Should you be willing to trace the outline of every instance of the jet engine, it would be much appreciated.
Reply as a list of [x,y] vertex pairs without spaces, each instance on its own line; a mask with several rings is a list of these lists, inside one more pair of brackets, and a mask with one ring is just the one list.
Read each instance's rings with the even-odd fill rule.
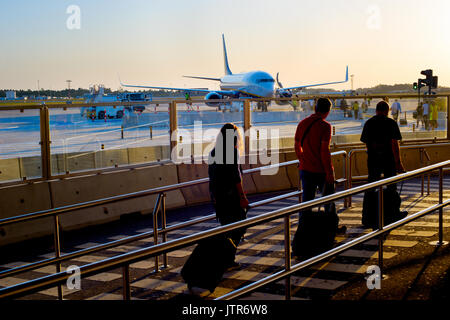
[[[223,96],[218,93],[214,92],[210,92],[205,96],[205,100],[216,100],[223,99]],[[221,104],[223,104],[223,102],[206,102],[206,105],[211,106],[217,106]]]

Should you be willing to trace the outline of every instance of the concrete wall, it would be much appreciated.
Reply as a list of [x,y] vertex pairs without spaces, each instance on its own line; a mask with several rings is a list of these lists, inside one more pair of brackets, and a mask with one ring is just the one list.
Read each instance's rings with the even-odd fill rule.
[[[207,164],[167,164],[165,165],[150,165],[146,167],[60,179],[47,182],[28,183],[0,188],[0,219],[46,209],[98,199],[207,177]],[[136,212],[147,214],[152,212],[155,202],[156,196],[148,196],[81,210],[63,215],[60,220],[63,231],[119,219],[121,215]],[[282,168],[273,174],[261,176],[260,172],[243,176],[244,188],[249,194],[298,188],[298,170],[296,165]],[[0,245],[53,233],[53,222],[51,218],[44,219],[5,227],[0,230]],[[205,202],[209,200],[208,183],[169,192],[167,196],[167,208],[176,208]],[[130,153],[137,159],[142,159],[146,153],[139,154],[140,150],[131,151],[119,150],[121,152],[103,153],[103,159],[76,157],[66,160],[81,167],[81,160],[101,162],[130,160]],[[15,175],[22,170],[40,165],[36,158],[25,162],[12,159],[2,161],[4,167],[11,168],[11,170],[1,170],[0,176]],[[431,159],[430,164],[450,159],[450,147],[429,144],[423,146]],[[403,149],[401,153],[406,169],[411,170],[424,166],[426,162],[421,163],[419,149]],[[365,152],[356,153],[352,161],[353,176],[367,175]],[[336,173],[336,179],[344,176],[342,156],[336,156],[332,158]],[[279,155],[278,162],[282,162],[296,159],[294,151],[286,151]],[[244,164],[243,169],[258,167],[266,164],[259,162],[255,164]],[[55,164],[59,166],[64,159],[56,158]]]

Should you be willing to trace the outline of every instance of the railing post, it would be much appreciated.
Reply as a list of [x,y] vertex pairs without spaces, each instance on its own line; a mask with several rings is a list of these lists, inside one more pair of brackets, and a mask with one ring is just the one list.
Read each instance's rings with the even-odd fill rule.
[[[60,236],[60,232],[59,219],[58,215],[54,215],[54,240],[55,254],[55,258],[59,259],[61,255]],[[58,298],[59,300],[63,300],[63,298],[62,287],[60,283],[57,287],[58,294]],[[57,261],[56,266],[56,271],[57,273],[61,272],[61,263]]]
[[[384,207],[383,190],[383,186],[379,187],[378,208],[378,228],[379,230],[383,230],[384,226]],[[383,275],[383,245],[384,235],[380,235],[378,241],[378,256],[380,272],[380,280],[382,279]]]
[[447,96],[447,134],[446,138],[449,139],[450,139],[450,96]]
[[[284,219],[284,228],[285,258],[285,270],[288,271],[291,269],[291,240],[290,225],[291,227],[290,219],[290,215],[286,215]],[[291,299],[291,280],[290,276],[287,276],[285,280],[285,297],[286,301]]]
[[250,152],[250,131],[249,131],[251,127],[251,105],[249,99],[245,99],[244,102],[244,127],[245,147],[245,153],[247,156]]
[[[160,206],[161,194],[162,193],[160,193],[157,198],[156,204],[153,213],[153,223],[154,241],[154,245],[157,245],[158,243],[158,214]],[[159,272],[159,258],[157,254],[155,257],[155,269],[154,271],[155,273]]]
[[[440,208],[439,211],[439,245],[442,245],[443,243],[443,208]],[[439,204],[442,204],[443,202],[443,168],[440,168],[439,171]]]
[[[351,189],[352,185],[352,161],[353,153],[351,150],[349,154],[348,167],[348,171],[347,185],[347,189]],[[351,207],[352,205],[352,198],[350,195],[347,199],[348,207]]]
[[[164,192],[162,195],[161,204],[162,222],[163,238],[163,242],[167,242],[166,221],[166,195]],[[164,253],[163,255],[164,267],[167,268],[168,266],[168,258],[167,253]]]
[[50,145],[51,141],[50,140],[49,114],[48,106],[43,106],[40,110],[40,134],[41,142],[40,140],[41,150],[41,158],[42,178],[45,180],[49,180],[51,177],[51,166]]
[[123,277],[123,300],[125,300],[129,301],[131,298],[130,279],[129,265],[128,264],[122,267]]
[[[439,246],[447,245],[448,243],[449,242],[443,240],[443,208],[439,208],[438,236],[438,241],[433,241],[429,243],[430,245]],[[443,167],[442,167],[440,168],[439,169],[439,181],[438,200],[439,204],[443,204]]]
[[175,101],[172,101],[169,106],[169,118],[170,124],[169,122],[170,148],[170,156],[173,161],[172,154],[174,149],[176,148],[178,140],[177,134],[177,126],[178,128],[177,121],[177,106]]
[[[343,175],[346,180],[344,184],[345,189],[348,189],[348,173],[347,169],[348,163],[348,156],[346,151],[343,155],[344,160],[343,165]],[[344,208],[348,208],[348,198],[344,198]]]

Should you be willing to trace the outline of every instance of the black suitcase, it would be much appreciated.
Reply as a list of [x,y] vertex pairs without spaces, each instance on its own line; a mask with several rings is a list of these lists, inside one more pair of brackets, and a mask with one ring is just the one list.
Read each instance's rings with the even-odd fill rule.
[[[390,188],[383,189],[384,226],[392,223],[403,218],[407,215],[407,211],[400,211],[401,200],[399,192],[394,189]],[[378,229],[379,225],[378,216],[378,199],[379,191],[371,190],[365,192],[363,202],[362,223],[365,227],[374,229]]]
[[184,265],[181,271],[181,275],[188,286],[188,288],[197,287],[207,289],[212,293],[222,279],[223,275],[229,266],[234,262],[236,251],[236,246],[231,238],[226,238],[222,236],[218,236],[210,239],[200,241]]
[[321,211],[314,211],[310,210],[301,212],[299,219],[298,227],[293,239],[292,246],[293,255],[300,259],[307,259],[329,250],[333,247],[339,221],[333,202],[331,210]]

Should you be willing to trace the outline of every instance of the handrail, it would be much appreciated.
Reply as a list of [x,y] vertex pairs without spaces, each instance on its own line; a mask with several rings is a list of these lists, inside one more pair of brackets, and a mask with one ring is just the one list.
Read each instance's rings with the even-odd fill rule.
[[[175,98],[167,99],[156,100],[148,101],[128,101],[94,102],[84,103],[86,102],[76,103],[55,103],[55,101],[51,101],[47,103],[44,101],[37,103],[27,103],[11,105],[0,105],[0,110],[40,109],[46,107],[50,109],[55,108],[61,109],[98,106],[96,107],[119,106],[150,105],[165,104],[169,104],[172,102],[183,104],[190,103],[202,103],[209,102],[220,103],[243,102],[243,99],[236,98],[232,99],[215,99],[207,100],[200,98],[194,98],[187,100],[180,96]],[[322,94],[294,95],[289,98],[252,98],[249,100],[253,102],[264,101],[277,101],[308,100],[320,97],[325,97],[343,99],[361,99],[370,98],[381,99],[385,97],[396,98],[408,98],[417,99],[417,93],[382,93],[347,95],[344,96],[338,92],[335,94]],[[442,92],[431,96],[434,98],[440,98],[450,96],[450,92]]]
[[[134,236],[131,236],[83,249],[62,255],[57,258],[54,257],[13,268],[4,271],[0,271],[0,278],[3,278],[46,266],[52,264],[76,258],[85,255],[90,254],[107,249],[137,241],[154,236],[154,231],[144,232]],[[193,225],[215,219],[217,215],[214,213],[209,215],[202,217],[175,224],[164,229],[158,229],[158,233],[166,233]],[[249,206],[250,209],[256,208],[267,204],[297,196],[303,192],[301,190],[292,192],[266,199],[251,203]]]
[[[16,274],[52,264],[71,259],[90,253],[96,252],[153,236],[157,244],[158,229],[155,225],[157,220],[154,210],[153,214],[154,226],[154,231],[113,241],[90,248],[87,248],[61,256],[59,250],[55,245],[56,255],[57,256],[0,272],[0,278],[11,276]],[[64,207],[46,210],[34,213],[4,219],[0,220],[0,226],[51,216],[56,219],[58,215],[76,210],[77,205],[70,205]],[[160,196],[166,192],[172,190],[177,186],[180,188],[207,182],[210,178],[205,178],[187,182],[143,191],[132,194],[132,198],[139,197],[141,192],[146,194],[144,195],[159,194],[156,205],[159,206]],[[215,213],[211,215],[183,223],[179,224],[177,228],[163,228],[161,232],[165,238],[167,232],[198,223],[211,220],[215,218]],[[243,170],[244,174],[254,173],[275,168],[297,164],[299,160],[294,160],[285,162],[251,169]],[[288,193],[288,194],[264,200],[256,203],[250,206],[251,208],[301,194],[301,192]],[[113,202],[122,200],[127,194],[119,196],[113,197],[88,202],[88,207],[99,205],[95,202],[104,200]],[[344,177],[346,176],[347,160],[347,155],[346,151],[338,151],[331,154],[334,155],[344,155]],[[55,240],[59,245],[59,230],[55,229],[56,230],[54,236]],[[158,260],[156,256],[155,261],[155,271],[158,271]],[[165,265],[167,265],[167,257],[165,254],[164,259]],[[165,210],[162,217],[165,221]],[[55,228],[59,226],[56,221]],[[58,213],[58,209],[64,210]],[[151,191],[153,193],[146,193]]]
[[[441,174],[440,185],[440,204],[425,210],[422,215],[439,209],[442,216],[442,208],[450,204],[450,200],[442,203],[442,168],[450,166],[450,159],[443,162],[371,183],[335,193],[327,196],[276,210],[237,222],[200,232],[199,233],[152,246],[148,248],[139,249],[107,259],[80,267],[80,275],[87,276],[103,272],[120,267],[127,267],[132,263],[157,255],[192,245],[201,240],[229,232],[241,228],[247,228],[262,223],[274,220],[288,216],[302,210],[308,209],[334,201],[375,188],[380,187],[408,179],[433,170],[439,169]],[[59,272],[48,276],[32,280],[6,288],[0,289],[0,298],[12,298],[22,296],[26,294],[46,289],[62,283],[72,276],[65,272]],[[360,238],[344,245],[346,247],[339,249],[339,247],[318,256],[320,259],[312,258],[302,264],[311,263],[312,259],[316,262],[318,262],[332,255],[338,250],[344,250],[349,248],[350,244],[354,245],[362,241]],[[416,214],[388,226],[371,234],[374,237],[382,234],[404,223],[408,222],[413,218],[418,218]],[[289,268],[288,275],[298,269]],[[363,239],[367,241],[367,235]],[[440,218],[440,225],[442,222],[442,218]]]
[[[154,188],[111,197],[88,201],[80,204],[75,204],[49,209],[3,219],[0,220],[0,227],[10,224],[32,220],[55,215],[63,214],[68,212],[92,207],[129,199],[157,194],[171,191],[200,184],[209,182],[209,178],[203,178],[195,180],[179,183],[171,185]],[[249,169],[243,170],[243,174],[258,172],[272,169],[278,167],[282,167],[298,163],[297,159],[292,161]],[[337,155],[342,155],[346,156],[347,152],[343,150],[331,153],[332,156]]]
[[[367,149],[363,148],[359,148],[355,149],[352,149],[348,154],[348,159],[347,163],[348,167],[346,172],[348,173],[348,176],[346,176],[346,184],[347,182],[346,188],[349,189],[352,187],[353,176],[352,173],[352,159],[355,154],[359,153],[363,153],[367,151]],[[413,149],[419,148],[419,150],[428,147],[450,146],[450,142],[444,142],[442,143],[438,143],[426,145],[412,145],[400,146],[400,151],[404,150]],[[349,206],[351,206],[352,201],[352,197],[348,197],[347,201]],[[422,196],[423,194],[423,180],[422,182]],[[429,186],[428,184],[428,188],[429,190]]]
[[215,300],[227,300],[232,299],[250,292],[270,283],[277,281],[311,265],[318,263],[328,258],[330,258],[355,246],[382,235],[394,229],[410,222],[430,213],[450,205],[450,199],[442,203],[432,206],[407,217],[390,224],[381,229],[376,230],[357,238],[316,256],[303,261],[295,265],[291,266],[289,270],[280,271],[265,278],[257,281],[251,284],[233,291],[218,298]]
[[[11,276],[16,274],[63,261],[73,259],[73,258],[111,248],[150,237],[155,235],[155,228],[153,232],[146,232],[135,236],[127,237],[122,239],[80,250],[67,254],[31,263],[24,266],[17,267],[4,271],[0,272],[0,278]],[[46,210],[0,220],[0,227],[6,225],[51,216],[55,217],[61,214],[79,209],[76,205],[70,205],[64,207]],[[170,191],[177,187],[181,188],[207,182],[209,178],[204,178],[196,180],[158,188],[146,190],[130,194],[133,198],[137,197]],[[215,218],[215,214],[210,215],[175,225],[175,226],[156,231],[165,234],[170,231],[189,226],[198,223],[211,220]],[[290,165],[297,164],[299,160],[294,160],[251,169],[243,170],[243,174],[248,174]],[[263,200],[250,205],[251,209],[269,203],[302,194],[296,191],[287,194]],[[128,195],[127,194],[98,200],[88,201],[84,208],[122,200]],[[347,153],[344,151],[338,151],[331,154],[334,155],[344,155],[344,177],[345,175]]]

